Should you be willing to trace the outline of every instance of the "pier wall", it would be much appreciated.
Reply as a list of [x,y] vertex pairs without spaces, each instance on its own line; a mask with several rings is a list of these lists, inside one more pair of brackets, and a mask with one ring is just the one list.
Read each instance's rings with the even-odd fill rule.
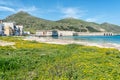
[[114,34],[110,32],[98,32],[88,33],[90,32],[86,33],[79,32],[78,35],[79,36],[113,36]]
[[115,35],[111,32],[82,32],[68,31],[58,31],[60,30],[56,31],[49,30],[45,31],[47,30],[41,30],[43,31],[38,31],[36,32],[36,36],[111,36]]

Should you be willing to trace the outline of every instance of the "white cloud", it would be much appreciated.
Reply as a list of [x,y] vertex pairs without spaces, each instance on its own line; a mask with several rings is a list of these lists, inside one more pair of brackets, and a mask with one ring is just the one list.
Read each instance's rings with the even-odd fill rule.
[[6,11],[15,12],[15,9],[8,7],[4,6],[0,6],[0,11]]
[[106,17],[104,16],[94,16],[96,17],[87,18],[86,21],[91,22],[96,22]]
[[4,6],[0,6],[0,11],[7,11],[15,13],[21,11],[32,12],[37,10],[37,8],[35,6],[29,7],[20,8],[16,9],[10,7]]
[[84,15],[84,11],[78,8],[73,7],[70,7],[66,8],[59,8],[61,9],[61,13],[62,13],[64,18],[69,17],[75,18],[79,18],[83,16]]
[[87,19],[86,20],[86,21],[91,22],[95,22],[99,19],[95,18],[89,18]]
[[38,9],[34,6],[30,7],[26,7],[18,9],[17,12],[21,11],[32,12],[37,10]]

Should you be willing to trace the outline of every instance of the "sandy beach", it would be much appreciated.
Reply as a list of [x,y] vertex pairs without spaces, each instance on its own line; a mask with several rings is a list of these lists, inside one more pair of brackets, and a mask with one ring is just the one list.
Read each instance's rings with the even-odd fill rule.
[[66,45],[69,44],[78,44],[88,46],[94,46],[102,48],[114,48],[120,50],[120,45],[111,43],[103,43],[105,44],[101,43],[103,44],[94,43],[83,41],[69,40],[58,39],[54,39],[49,37],[27,37],[23,39],[26,40],[35,41],[43,43],[56,44]]

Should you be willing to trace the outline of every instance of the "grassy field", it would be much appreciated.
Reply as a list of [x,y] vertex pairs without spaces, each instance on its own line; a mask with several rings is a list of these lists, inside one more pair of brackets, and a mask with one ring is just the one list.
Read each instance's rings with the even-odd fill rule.
[[112,49],[108,49],[93,47],[83,46],[74,44],[64,45],[47,44],[43,43],[39,43],[35,41],[23,41],[22,38],[18,37],[0,37],[0,40],[8,41],[17,43],[13,46],[6,46],[4,47],[0,46],[0,80],[120,80],[120,53],[118,50]]

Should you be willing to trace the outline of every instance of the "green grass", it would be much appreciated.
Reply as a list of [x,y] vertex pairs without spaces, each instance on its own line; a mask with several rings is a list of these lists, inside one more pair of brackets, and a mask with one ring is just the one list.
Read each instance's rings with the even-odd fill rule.
[[33,41],[23,41],[22,38],[16,37],[0,37],[1,40],[14,42],[17,44],[13,46],[8,46],[4,47],[0,46],[0,80],[119,80],[120,78],[120,53],[118,50],[113,49],[109,49],[93,47],[83,46],[74,44],[64,45],[60,45],[40,43]]

